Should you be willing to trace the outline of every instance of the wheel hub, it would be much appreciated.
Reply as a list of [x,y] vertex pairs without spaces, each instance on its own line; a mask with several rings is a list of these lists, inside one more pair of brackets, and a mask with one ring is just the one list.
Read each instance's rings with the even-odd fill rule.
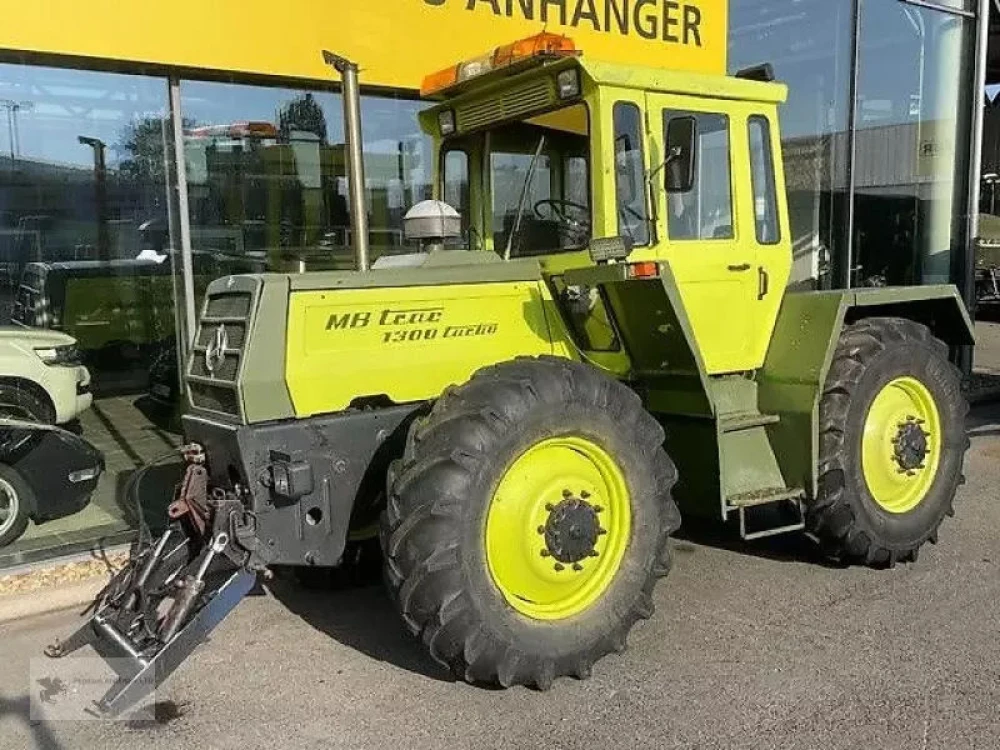
[[861,443],[862,465],[865,481],[871,497],[881,510],[896,514],[906,513],[917,507],[928,494],[936,478],[942,457],[942,424],[941,415],[931,391],[920,379],[910,376],[901,376],[886,383],[871,402],[864,424]]
[[603,531],[600,525],[598,515],[600,507],[591,504],[581,497],[574,496],[570,493],[559,504],[545,506],[549,513],[546,523],[542,529],[547,551],[556,562],[564,564],[578,564],[586,558],[597,555],[595,548],[598,538]]
[[567,435],[547,438],[534,444],[512,462],[495,489],[487,516],[485,540],[488,567],[494,582],[509,605],[522,615],[541,620],[559,620],[580,614],[597,602],[615,579],[631,538],[631,505],[627,481],[617,462],[599,445],[583,436]]
[[893,440],[894,448],[894,459],[899,466],[901,471],[908,472],[924,468],[924,458],[929,453],[928,442],[928,435],[921,426],[923,420],[918,420],[912,417],[908,417],[907,421],[899,423],[897,434]]

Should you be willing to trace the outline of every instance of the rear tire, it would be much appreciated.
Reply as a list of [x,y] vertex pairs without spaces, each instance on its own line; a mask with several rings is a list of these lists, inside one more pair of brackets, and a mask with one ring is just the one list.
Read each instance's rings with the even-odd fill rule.
[[900,318],[868,318],[843,328],[820,403],[820,449],[818,494],[806,510],[806,527],[832,558],[878,566],[916,560],[921,545],[937,541],[938,528],[946,515],[953,515],[953,502],[961,477],[964,454],[969,445],[964,422],[969,407],[961,391],[960,372],[947,360],[948,348],[923,325]]
[[[381,529],[387,586],[410,633],[420,637],[434,659],[465,681],[547,687],[559,676],[588,677],[593,664],[607,653],[624,651],[631,626],[653,613],[652,591],[656,581],[670,570],[668,536],[679,526],[680,516],[670,494],[677,473],[663,449],[664,432],[631,390],[591,367],[559,358],[518,359],[481,370],[465,385],[445,391],[429,415],[412,425],[404,455],[389,471],[389,497]],[[610,476],[621,476],[621,483],[607,485],[606,492],[578,490],[577,460],[587,467],[591,456],[608,456]],[[519,507],[540,508],[549,521],[514,534],[498,520]],[[586,537],[592,545],[575,557],[567,556],[571,541]],[[551,600],[522,593],[537,584]],[[545,492],[511,492],[508,486],[539,487]],[[533,464],[527,458],[545,447],[545,459]],[[549,526],[561,534],[550,548]],[[579,455],[563,443],[579,444]],[[574,594],[563,594],[581,582]]]

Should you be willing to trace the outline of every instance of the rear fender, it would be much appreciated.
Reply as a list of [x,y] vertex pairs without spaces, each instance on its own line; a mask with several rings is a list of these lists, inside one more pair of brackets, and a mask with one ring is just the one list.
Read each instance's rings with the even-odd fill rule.
[[783,475],[790,486],[804,486],[815,496],[818,478],[819,402],[840,333],[844,326],[870,317],[902,317],[927,325],[933,333],[951,347],[954,355],[956,348],[974,343],[973,323],[955,287],[943,285],[899,288],[879,288],[815,292],[788,292],[782,304],[764,365],[758,376],[760,411],[781,416],[781,422],[769,428],[769,435]]

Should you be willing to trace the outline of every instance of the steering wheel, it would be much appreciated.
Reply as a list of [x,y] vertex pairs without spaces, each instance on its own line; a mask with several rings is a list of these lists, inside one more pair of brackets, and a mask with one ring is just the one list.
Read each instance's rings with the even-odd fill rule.
[[[551,214],[566,232],[578,235],[582,238],[589,238],[591,227],[589,207],[566,199],[547,198],[538,201],[534,204],[533,211],[540,220],[546,218],[541,209],[547,206]],[[580,213],[580,218],[571,217],[570,212]]]

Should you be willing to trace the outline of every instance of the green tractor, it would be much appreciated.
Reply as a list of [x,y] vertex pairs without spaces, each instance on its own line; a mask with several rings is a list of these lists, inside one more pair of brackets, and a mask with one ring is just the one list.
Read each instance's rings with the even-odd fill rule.
[[671,567],[669,540],[684,514],[731,522],[745,539],[790,532],[810,533],[831,557],[877,567],[914,559],[952,509],[966,448],[965,403],[950,352],[973,342],[971,319],[951,286],[787,293],[791,254],[777,111],[787,92],[764,66],[729,78],[614,65],[585,58],[564,38],[544,33],[427,78],[425,93],[439,100],[423,116],[438,153],[437,195],[451,201],[419,204],[406,218],[414,253],[368,262],[356,65],[328,55],[343,77],[357,271],[229,276],[210,285],[187,367],[186,474],[171,510],[172,526],[156,543],[139,546],[131,563],[99,598],[94,615],[54,656],[90,642],[117,663],[122,679],[102,702],[109,712],[126,708],[166,677],[271,566],[336,567],[357,542],[380,534],[387,588],[406,626],[436,660],[470,682],[547,687],[560,676],[586,677],[601,656],[624,649],[631,626],[653,614],[653,586]]

